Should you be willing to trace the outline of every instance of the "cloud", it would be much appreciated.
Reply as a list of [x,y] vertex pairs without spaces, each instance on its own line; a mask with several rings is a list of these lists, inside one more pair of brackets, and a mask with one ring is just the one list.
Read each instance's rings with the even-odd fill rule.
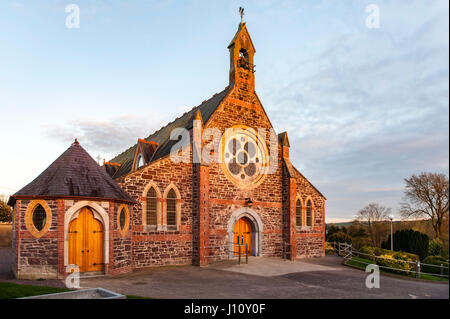
[[81,145],[94,154],[98,153],[103,157],[107,159],[120,153],[136,143],[138,138],[145,138],[165,124],[162,116],[158,114],[152,115],[125,115],[109,119],[98,120],[96,119],[73,119],[62,125],[45,125],[43,128],[45,133],[49,138],[69,145],[77,138]]
[[[394,208],[401,199],[404,178],[421,171],[445,171],[448,175],[449,141],[449,104],[449,100],[448,32],[443,26],[448,25],[448,15],[433,9],[433,14],[427,14],[425,19],[406,22],[410,28],[403,29],[391,21],[392,25],[375,31],[369,29],[351,33],[336,33],[334,39],[312,55],[300,54],[298,59],[292,62],[288,76],[271,69],[271,80],[266,82],[261,90],[265,104],[271,105],[269,115],[276,128],[288,131],[293,163],[328,197],[328,212],[341,217],[352,215],[368,201],[378,201]],[[398,14],[408,8],[403,7],[389,10]],[[388,10],[388,4],[382,8]]]

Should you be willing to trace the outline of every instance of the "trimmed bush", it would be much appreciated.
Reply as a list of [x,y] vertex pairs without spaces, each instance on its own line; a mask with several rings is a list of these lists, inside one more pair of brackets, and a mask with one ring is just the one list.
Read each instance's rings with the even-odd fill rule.
[[330,242],[335,242],[351,244],[352,242],[352,237],[349,235],[343,232],[337,232],[339,233],[334,233],[328,237],[327,241]]
[[425,264],[429,264],[439,266],[439,267],[435,267],[431,266],[423,265],[422,266],[421,272],[426,273],[437,274],[441,275],[441,270],[440,266],[441,264],[445,267],[447,267],[448,268],[443,268],[443,274],[448,276],[449,274],[449,268],[448,270],[449,265],[448,261],[444,258],[440,256],[428,256],[428,257],[424,259],[423,263]]
[[[414,254],[402,252],[397,252],[376,247],[365,246],[360,249],[361,256],[360,254],[359,257],[371,260],[373,255],[377,257],[383,257],[381,258],[375,258],[375,263],[380,266],[394,268],[398,269],[400,270],[387,269],[382,269],[389,272],[404,274],[409,274],[405,271],[401,271],[401,270],[416,271],[416,262],[419,261],[419,256]],[[368,256],[362,254],[368,254]]]

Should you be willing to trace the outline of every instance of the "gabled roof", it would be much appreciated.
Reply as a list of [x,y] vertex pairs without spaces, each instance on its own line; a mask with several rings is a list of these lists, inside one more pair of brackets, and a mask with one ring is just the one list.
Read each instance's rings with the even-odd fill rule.
[[283,132],[279,134],[278,135],[278,139],[280,144],[284,146],[290,147],[290,145],[288,137],[287,132]]
[[249,33],[246,27],[246,23],[244,22],[242,23],[240,23],[237,31],[235,35],[230,43],[227,48],[229,48],[234,45],[236,40],[240,34],[241,32],[245,32],[247,35],[251,45],[254,51],[256,51],[254,45],[252,41]]
[[310,181],[302,174],[300,172],[290,161],[288,158],[283,158],[283,161],[288,171],[289,176],[294,178],[298,175],[309,183],[311,187],[313,187],[318,193],[321,196],[326,200],[326,198]]
[[120,201],[134,203],[135,201],[124,191],[120,188],[117,184],[95,161],[83,148],[76,140],[70,147],[43,172],[34,180],[19,191],[10,197],[9,204],[13,205],[16,199],[25,198],[84,198]]
[[[227,87],[221,92],[216,94],[209,99],[198,106],[185,113],[181,116],[144,139],[147,141],[157,142],[158,146],[154,152],[148,164],[167,155],[169,155],[172,148],[180,140],[170,140],[170,134],[174,128],[184,128],[188,130],[192,129],[193,122],[199,110],[205,124],[228,93],[231,87]],[[112,162],[119,163],[120,166],[113,176],[114,179],[118,178],[127,174],[133,170],[133,164],[136,153],[139,144],[135,144],[124,152],[109,161]]]

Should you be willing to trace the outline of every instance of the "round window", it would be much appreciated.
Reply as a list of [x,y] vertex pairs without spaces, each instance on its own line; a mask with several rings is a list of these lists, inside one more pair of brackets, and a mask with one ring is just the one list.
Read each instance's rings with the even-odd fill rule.
[[47,216],[45,209],[39,204],[38,204],[34,210],[33,213],[32,217],[32,221],[34,226],[39,232],[45,227]]
[[231,180],[238,186],[245,187],[255,186],[265,177],[269,162],[267,150],[265,141],[257,135],[256,131],[250,128],[244,128],[240,127],[227,130],[224,135],[221,148],[223,156],[222,165],[227,176]]
[[27,229],[35,238],[39,238],[45,235],[51,226],[52,222],[52,217],[51,210],[47,203],[43,200],[34,200],[29,203],[25,213],[25,224]]
[[124,210],[123,208],[120,212],[119,221],[120,229],[123,230],[124,230],[126,221],[126,215]]
[[129,211],[126,205],[122,204],[118,209],[117,220],[117,227],[119,231],[122,236],[126,236],[130,227],[130,216]]

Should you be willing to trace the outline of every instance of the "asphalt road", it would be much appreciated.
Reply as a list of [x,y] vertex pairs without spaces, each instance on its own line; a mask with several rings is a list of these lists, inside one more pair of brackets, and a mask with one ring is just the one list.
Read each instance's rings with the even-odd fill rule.
[[[162,267],[137,270],[132,273],[113,278],[103,277],[81,279],[81,287],[100,287],[128,295],[136,295],[156,298],[193,299],[211,299],[264,299],[268,298],[285,299],[347,298],[370,299],[384,299],[449,298],[449,288],[447,284],[402,279],[381,275],[379,288],[368,289],[365,284],[367,274],[363,271],[341,265],[342,258],[332,256],[319,259],[301,260],[294,262],[284,261],[280,259],[255,257],[250,259],[248,265],[238,265],[234,262],[224,262],[201,268],[193,266]],[[60,287],[65,285],[59,280],[32,281],[14,280],[9,273],[9,266],[12,256],[10,248],[0,248],[0,281],[45,285]]]

